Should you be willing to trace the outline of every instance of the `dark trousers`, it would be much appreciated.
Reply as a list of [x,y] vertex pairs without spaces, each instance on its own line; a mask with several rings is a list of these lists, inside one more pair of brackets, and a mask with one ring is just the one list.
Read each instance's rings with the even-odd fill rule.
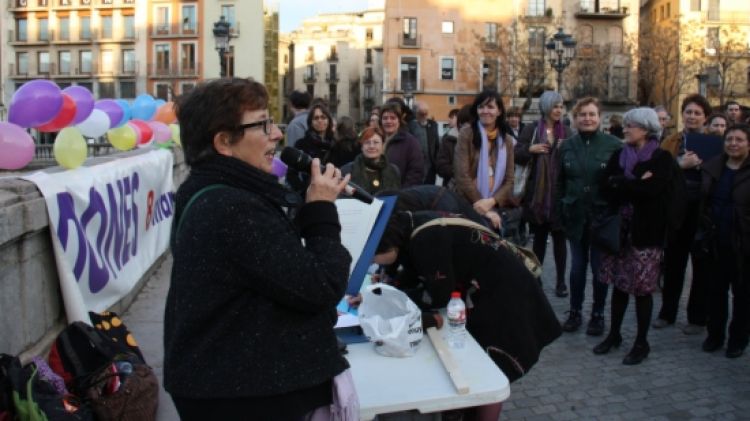
[[593,279],[593,300],[592,313],[602,315],[604,310],[608,289],[608,285],[599,281],[600,252],[597,248],[590,245],[589,224],[585,224],[584,233],[580,241],[569,240],[571,255],[570,286],[570,309],[573,310],[581,311],[584,298],[586,282],[587,270],[590,262]]
[[720,248],[718,252],[718,258],[712,266],[714,276],[709,280],[708,313],[707,329],[709,336],[724,341],[728,314],[728,292],[731,287],[733,297],[732,304],[732,318],[729,327],[729,338],[728,345],[734,347],[745,348],[748,343],[750,320],[750,278],[746,274],[743,279],[739,269],[737,256],[731,248]]
[[689,202],[686,211],[685,222],[679,230],[671,236],[664,251],[664,283],[662,291],[662,306],[658,317],[672,323],[676,321],[677,314],[684,283],[688,257],[692,255],[692,269],[693,275],[687,307],[687,318],[689,323],[702,326],[706,325],[707,315],[707,274],[706,261],[694,255],[692,251],[698,221],[699,209],[699,202]]
[[547,239],[551,233],[553,244],[553,253],[556,269],[556,280],[557,284],[564,284],[564,280],[567,256],[567,251],[564,231],[561,230],[551,231],[549,224],[532,224],[534,235],[533,246],[533,250],[540,262],[543,263],[545,257],[547,245]]

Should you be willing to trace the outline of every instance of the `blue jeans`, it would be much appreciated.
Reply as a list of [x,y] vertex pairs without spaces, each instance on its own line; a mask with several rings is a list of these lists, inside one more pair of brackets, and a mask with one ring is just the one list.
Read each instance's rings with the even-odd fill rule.
[[593,300],[592,313],[602,315],[604,310],[608,289],[608,285],[599,281],[599,270],[601,262],[600,251],[595,247],[590,247],[590,236],[588,233],[588,223],[584,228],[584,233],[580,241],[569,240],[571,255],[570,286],[570,310],[581,311],[584,298],[586,282],[587,268],[590,264],[593,277]]

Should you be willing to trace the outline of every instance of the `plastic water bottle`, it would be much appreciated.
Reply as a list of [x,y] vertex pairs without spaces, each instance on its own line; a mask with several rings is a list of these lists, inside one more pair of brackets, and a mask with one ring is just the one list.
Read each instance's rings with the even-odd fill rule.
[[466,334],[466,308],[464,302],[462,301],[460,292],[452,292],[450,301],[447,306],[447,314],[449,329],[448,341],[451,348],[463,348],[464,346]]

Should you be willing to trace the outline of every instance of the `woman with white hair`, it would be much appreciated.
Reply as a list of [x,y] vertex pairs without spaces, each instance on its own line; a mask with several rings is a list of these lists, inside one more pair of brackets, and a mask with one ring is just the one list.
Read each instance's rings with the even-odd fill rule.
[[660,272],[662,252],[667,226],[667,195],[674,163],[671,154],[659,148],[659,137],[662,129],[656,112],[649,108],[635,108],[624,115],[624,126],[625,146],[611,156],[601,177],[600,192],[612,212],[620,212],[620,251],[614,255],[603,250],[599,276],[601,282],[613,285],[611,304],[611,324],[608,336],[592,350],[596,354],[605,354],[622,342],[620,329],[630,295],[634,295],[636,303],[637,335],[632,349],[623,360],[623,364],[630,365],[638,364],[648,356],[650,350],[647,337],[653,306],[652,294],[656,287]]
[[568,293],[565,281],[567,250],[565,242],[565,235],[554,205],[556,181],[559,167],[559,147],[562,141],[572,135],[572,131],[561,122],[565,112],[562,95],[554,91],[545,91],[540,97],[539,106],[542,117],[535,123],[527,126],[522,130],[515,148],[515,162],[520,165],[531,165],[523,201],[525,219],[530,222],[534,232],[533,249],[540,262],[544,261],[548,236],[552,236],[556,273],[556,283],[555,292],[558,297],[566,297]]

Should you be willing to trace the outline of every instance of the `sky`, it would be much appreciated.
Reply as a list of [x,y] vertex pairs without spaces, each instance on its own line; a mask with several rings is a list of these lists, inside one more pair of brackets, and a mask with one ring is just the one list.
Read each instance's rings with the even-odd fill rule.
[[288,33],[297,28],[305,18],[311,17],[321,13],[361,11],[367,9],[368,4],[368,0],[277,0],[279,7],[280,30],[284,33]]

